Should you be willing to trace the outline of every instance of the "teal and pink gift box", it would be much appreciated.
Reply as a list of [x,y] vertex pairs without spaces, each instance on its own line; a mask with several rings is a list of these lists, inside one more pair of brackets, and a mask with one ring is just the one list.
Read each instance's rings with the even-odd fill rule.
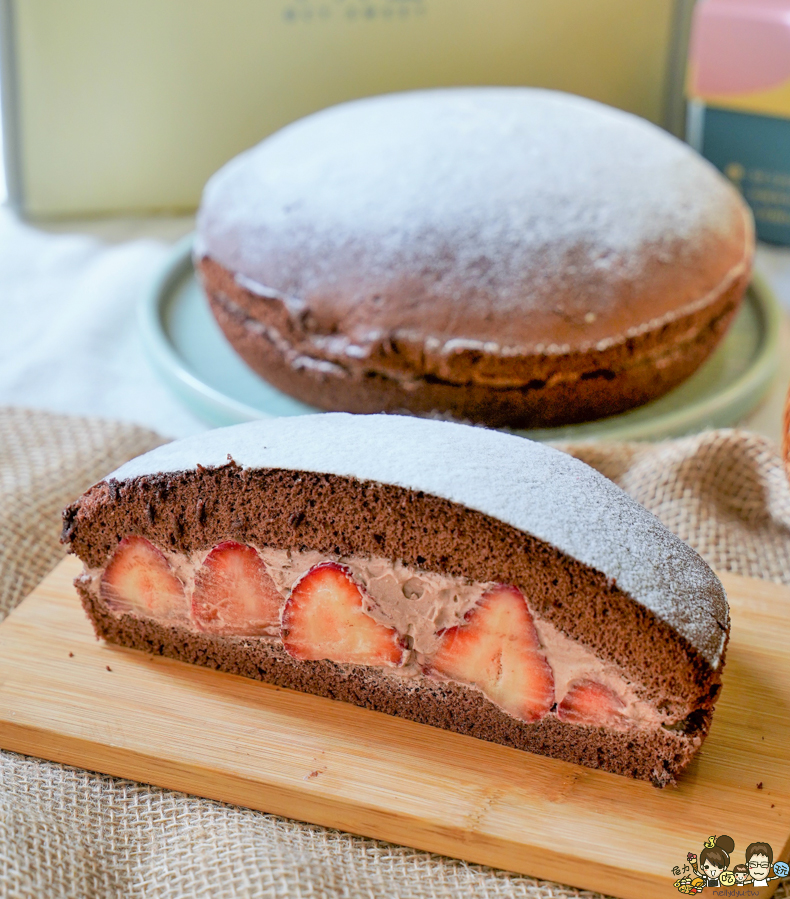
[[687,135],[689,142],[724,173],[741,191],[754,212],[758,235],[762,240],[790,245],[790,0],[700,0],[695,10],[689,55],[687,90],[689,105]]

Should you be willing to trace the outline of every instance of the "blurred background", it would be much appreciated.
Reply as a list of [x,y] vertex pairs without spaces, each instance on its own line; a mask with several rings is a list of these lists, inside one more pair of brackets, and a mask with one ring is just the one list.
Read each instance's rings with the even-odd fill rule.
[[327,106],[359,96],[438,85],[477,84],[536,85],[579,93],[664,124],[676,109],[668,90],[682,91],[682,59],[692,3],[669,0],[552,0],[397,0],[227,0],[220,5],[211,0],[185,2],[73,0],[66,5],[48,0],[4,0],[3,84],[6,160],[11,200],[30,215],[46,217],[195,209],[205,180],[228,159],[289,122]]
[[[201,366],[213,351],[203,320],[195,332],[194,316],[161,280],[184,275],[185,244],[171,245],[192,231],[194,212],[206,179],[227,160],[298,117],[353,97],[431,86],[479,84],[533,85],[577,93],[635,113],[688,140],[741,189],[755,212],[761,243],[757,265],[784,311],[779,317],[758,307],[745,353],[751,355],[733,377],[753,376],[748,398],[723,417],[698,415],[694,427],[730,424],[734,416],[778,438],[778,412],[790,375],[786,316],[790,302],[790,0],[486,0],[224,0],[69,0],[0,0],[0,80],[2,100],[4,210],[0,236],[0,401],[139,421],[173,436],[281,409],[239,369],[229,377]],[[620,436],[662,436],[640,428],[615,432]]]

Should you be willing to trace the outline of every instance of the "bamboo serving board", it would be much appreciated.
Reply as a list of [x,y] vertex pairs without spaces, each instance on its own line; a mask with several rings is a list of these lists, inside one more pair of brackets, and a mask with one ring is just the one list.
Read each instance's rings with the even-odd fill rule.
[[[683,864],[689,851],[699,854],[709,835],[727,833],[736,841],[732,864],[742,861],[748,842],[770,842],[776,859],[787,858],[790,839],[790,590],[767,582],[722,575],[731,602],[733,626],[722,694],[708,740],[677,788],[657,789],[648,784],[528,754],[350,706],[97,642],[71,583],[81,565],[69,557],[0,626],[0,747],[15,751],[544,878],[629,899],[674,896],[672,867]],[[758,891],[767,898],[776,882]]]

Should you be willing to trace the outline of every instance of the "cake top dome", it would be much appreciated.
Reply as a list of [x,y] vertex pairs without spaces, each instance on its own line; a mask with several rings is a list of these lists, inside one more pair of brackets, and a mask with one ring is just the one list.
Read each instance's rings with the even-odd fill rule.
[[565,352],[618,339],[698,303],[749,264],[753,237],[749,213],[736,191],[690,147],[640,118],[580,97],[540,89],[475,87],[421,91],[368,98],[333,107],[293,123],[228,163],[208,181],[198,219],[197,255],[209,255],[255,292],[284,299],[295,313],[308,308],[319,322],[342,321],[344,331],[363,341],[391,331],[449,339],[501,340],[503,317],[513,324],[508,334],[515,350],[554,346]]
[[125,464],[106,478],[120,480],[227,465],[229,458],[244,469],[279,469],[330,474],[383,483],[437,496],[490,516],[538,538],[614,580],[619,587],[685,638],[716,669],[726,643],[728,608],[724,590],[712,571],[696,552],[668,530],[657,518],[596,470],[566,454],[536,442],[501,432],[454,423],[399,416],[332,413],[255,422],[219,429],[162,446]]

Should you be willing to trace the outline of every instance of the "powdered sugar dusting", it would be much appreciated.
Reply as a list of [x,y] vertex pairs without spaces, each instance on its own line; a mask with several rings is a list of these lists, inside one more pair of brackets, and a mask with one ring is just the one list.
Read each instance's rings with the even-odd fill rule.
[[[651,258],[676,262],[679,248],[700,234],[725,234],[742,225],[742,214],[732,189],[713,168],[682,143],[642,119],[579,97],[529,88],[460,88],[389,95],[347,103],[298,121],[230,162],[207,183],[198,223],[200,250],[246,279],[299,301],[318,292],[329,293],[353,271],[363,293],[385,288],[404,276],[430,277],[430,296],[459,300],[469,290],[477,303],[494,303],[500,310],[522,308],[529,297],[544,298],[556,289],[557,277],[594,279],[605,273],[623,281],[639,279],[641,250],[649,246]],[[453,331],[452,309],[443,325]]]
[[459,424],[399,416],[333,413],[250,423],[216,430],[163,446],[122,466],[107,478],[125,479],[162,472],[187,471],[226,464],[229,456],[243,468],[274,468],[348,476],[408,488],[441,497],[491,516],[548,543],[616,581],[618,586],[680,633],[715,669],[720,662],[728,626],[728,609],[723,588],[705,562],[651,514],[598,472],[568,455],[520,437]]

